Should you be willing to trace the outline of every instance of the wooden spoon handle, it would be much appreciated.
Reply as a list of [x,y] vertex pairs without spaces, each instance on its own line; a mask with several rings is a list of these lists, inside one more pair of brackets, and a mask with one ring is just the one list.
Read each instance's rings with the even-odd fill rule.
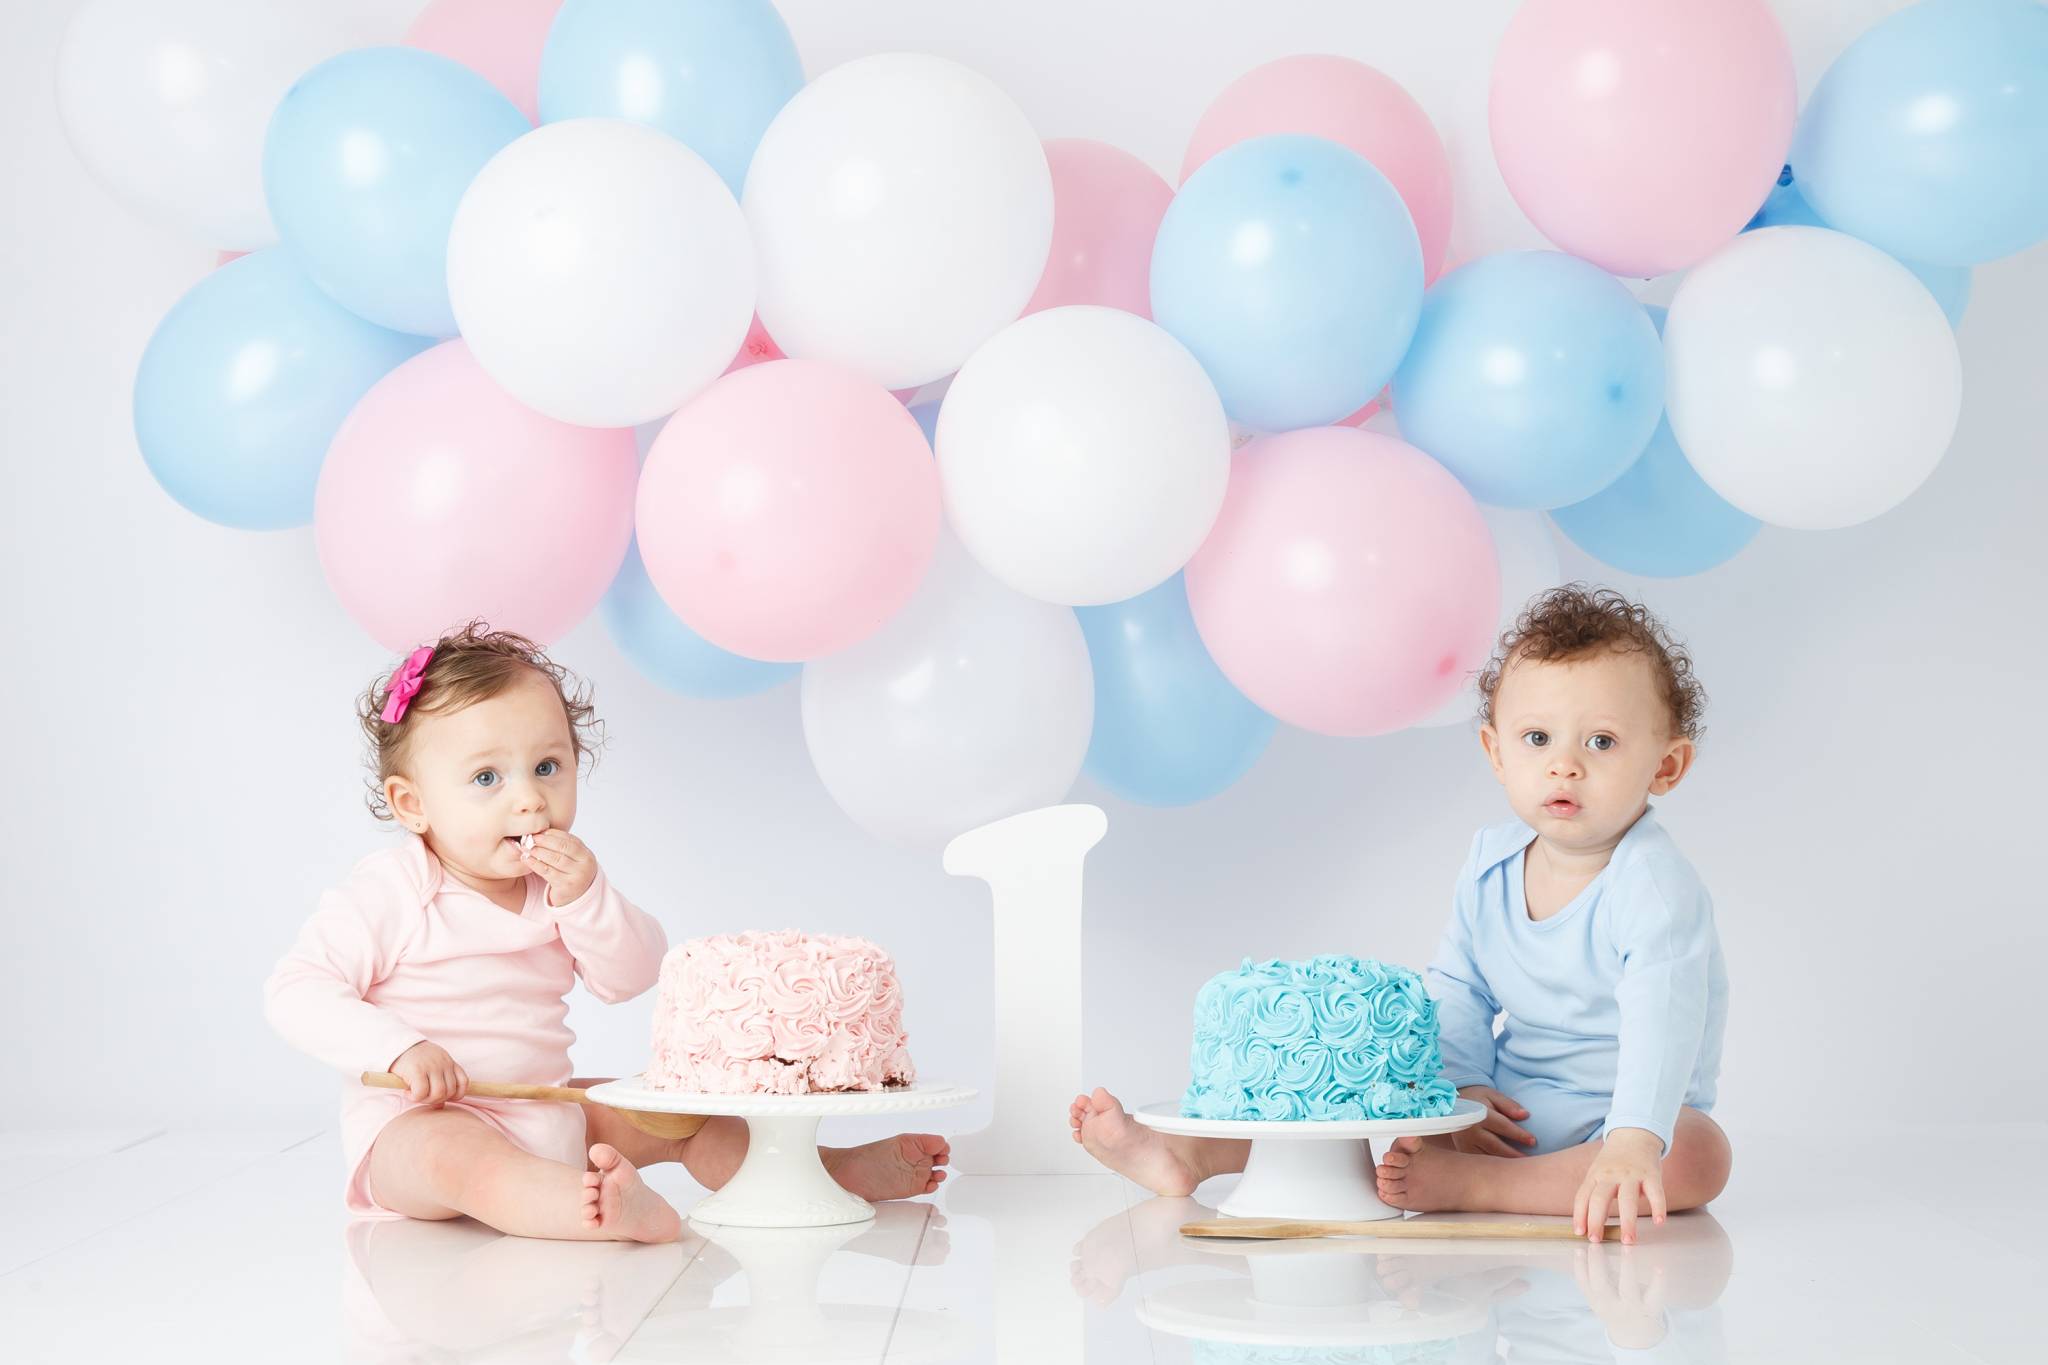
[[1442,1222],[1393,1218],[1384,1220],[1316,1222],[1272,1219],[1226,1219],[1192,1222],[1182,1225],[1179,1232],[1189,1237],[1255,1239],[1293,1239],[1352,1236],[1398,1239],[1506,1239],[1575,1240],[1578,1236],[1569,1223],[1535,1222]]
[[[467,1087],[467,1094],[492,1098],[523,1099],[584,1104],[593,1103],[582,1088],[472,1080]],[[366,1086],[404,1090],[408,1084],[395,1074],[384,1072],[364,1072],[360,1080]]]

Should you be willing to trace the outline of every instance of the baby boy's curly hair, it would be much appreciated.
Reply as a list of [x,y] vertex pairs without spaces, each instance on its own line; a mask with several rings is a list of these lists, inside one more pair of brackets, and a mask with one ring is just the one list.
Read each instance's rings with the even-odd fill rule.
[[537,674],[553,686],[564,708],[578,765],[603,744],[603,722],[595,718],[587,685],[548,658],[536,643],[518,634],[493,630],[482,620],[473,620],[435,642],[433,656],[425,668],[420,689],[396,724],[382,720],[391,673],[380,674],[358,699],[358,719],[368,743],[367,806],[379,821],[394,818],[384,798],[385,779],[403,771],[418,717],[456,711],[505,692],[528,674]]
[[1646,654],[1669,714],[1670,733],[1697,742],[1702,731],[1700,720],[1706,705],[1705,690],[1693,674],[1691,656],[1648,609],[1613,590],[1574,583],[1551,589],[1532,599],[1511,628],[1502,635],[1494,653],[1477,680],[1481,723],[1492,725],[1494,699],[1507,665],[1517,661],[1570,661],[1606,651]]

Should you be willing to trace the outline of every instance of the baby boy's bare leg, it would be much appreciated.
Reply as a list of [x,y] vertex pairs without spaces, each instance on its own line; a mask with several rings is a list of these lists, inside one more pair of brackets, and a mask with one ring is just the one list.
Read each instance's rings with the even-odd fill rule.
[[1186,1196],[1210,1176],[1243,1170],[1250,1150],[1249,1141],[1166,1135],[1136,1122],[1113,1095],[1100,1087],[1089,1094],[1078,1095],[1070,1107],[1069,1119],[1074,1139],[1103,1165],[1157,1195]]
[[594,1169],[588,1172],[523,1151],[478,1117],[457,1108],[417,1108],[403,1114],[382,1129],[370,1156],[369,1177],[373,1197],[384,1207],[411,1217],[438,1220],[467,1215],[510,1235],[572,1240],[674,1241],[680,1234],[680,1220],[668,1203],[641,1182],[631,1161],[607,1144],[593,1144],[588,1151]]
[[[1570,1215],[1577,1192],[1600,1149],[1598,1141],[1539,1156],[1499,1157],[1457,1152],[1400,1138],[1382,1157],[1378,1172],[1379,1197],[1394,1206],[1411,1210],[1478,1210],[1530,1214]],[[1726,1185],[1732,1154],[1726,1135],[1707,1115],[1689,1107],[1681,1109],[1670,1149],[1661,1166],[1668,1208],[1674,1211],[1698,1207],[1716,1197]]]

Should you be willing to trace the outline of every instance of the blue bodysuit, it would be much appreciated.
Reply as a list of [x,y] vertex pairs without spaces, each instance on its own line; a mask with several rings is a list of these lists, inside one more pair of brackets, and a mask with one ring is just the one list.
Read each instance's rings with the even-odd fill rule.
[[[1642,1127],[1669,1144],[1682,1105],[1708,1111],[1714,1102],[1726,1015],[1726,974],[1707,889],[1648,809],[1615,847],[1609,862],[1570,903],[1542,922],[1529,918],[1524,889],[1524,856],[1536,833],[1518,819],[1479,830],[1457,884],[1452,919],[1426,975],[1427,990],[1438,1001],[1445,1078],[1454,1086],[1490,1085],[1531,1111],[1519,1124],[1538,1138],[1536,1154],[1568,1148],[1617,1127]],[[1497,1013],[1505,1016],[1497,1039],[1492,1030]]]

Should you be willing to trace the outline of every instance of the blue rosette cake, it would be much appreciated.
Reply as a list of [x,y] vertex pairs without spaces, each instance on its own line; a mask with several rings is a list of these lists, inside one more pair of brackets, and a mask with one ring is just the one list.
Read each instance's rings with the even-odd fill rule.
[[1235,1120],[1358,1120],[1441,1116],[1452,1112],[1457,1093],[1442,1077],[1437,1009],[1416,973],[1402,967],[1344,955],[1322,955],[1305,962],[1245,960],[1241,968],[1219,974],[1204,985],[1195,1004],[1190,1083],[1180,1106],[1184,1117]]

